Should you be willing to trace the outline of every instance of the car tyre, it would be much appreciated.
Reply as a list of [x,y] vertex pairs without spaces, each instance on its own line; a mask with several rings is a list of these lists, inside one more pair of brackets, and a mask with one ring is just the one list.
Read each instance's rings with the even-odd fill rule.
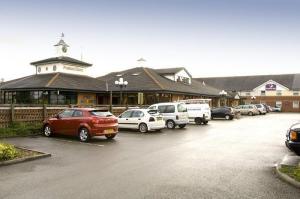
[[174,129],[175,127],[176,126],[174,121],[172,120],[168,120],[166,123],[167,128],[170,129]]
[[83,127],[79,129],[79,140],[82,142],[87,142],[90,138],[89,130],[87,128]]
[[142,122],[139,126],[139,131],[142,133],[146,133],[148,130],[147,124],[143,123]]
[[115,134],[105,134],[105,137],[109,140],[115,139],[113,138],[117,135]]
[[201,125],[202,121],[201,118],[197,117],[199,118],[195,118],[195,124],[200,125]]
[[48,137],[52,136],[52,130],[50,126],[50,124],[49,126],[48,124],[44,126],[44,131],[43,131],[45,136]]
[[253,112],[249,112],[248,114],[249,116],[253,116]]
[[203,121],[203,124],[206,125],[208,124],[208,121]]

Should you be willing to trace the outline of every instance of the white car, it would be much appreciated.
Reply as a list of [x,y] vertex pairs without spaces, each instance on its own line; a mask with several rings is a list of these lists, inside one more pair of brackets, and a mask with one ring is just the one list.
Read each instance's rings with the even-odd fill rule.
[[204,103],[202,104],[187,104],[185,105],[187,109],[188,116],[190,121],[192,120],[193,121],[197,124],[207,124],[210,119],[211,121],[211,111],[209,105],[209,104]]
[[167,103],[160,103],[151,105],[148,109],[151,110],[158,110],[158,111],[162,116],[168,129],[173,129],[177,126],[180,128],[185,128],[185,127],[189,122],[188,114],[187,113],[187,109],[183,103],[171,102]]
[[267,112],[267,111],[264,105],[262,104],[255,104],[255,105],[259,111],[260,116],[261,114],[265,115]]
[[158,110],[138,109],[131,109],[122,113],[118,118],[119,129],[120,128],[131,129],[137,129],[141,132],[144,133],[148,131],[155,130],[159,130],[165,128],[165,122],[162,117],[157,111]]

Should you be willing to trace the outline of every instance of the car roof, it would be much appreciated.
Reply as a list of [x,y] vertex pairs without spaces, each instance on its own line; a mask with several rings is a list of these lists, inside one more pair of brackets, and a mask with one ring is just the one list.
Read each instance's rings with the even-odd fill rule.
[[151,106],[156,105],[174,105],[179,104],[183,104],[185,103],[177,102],[167,102],[163,103],[159,103],[151,105]]

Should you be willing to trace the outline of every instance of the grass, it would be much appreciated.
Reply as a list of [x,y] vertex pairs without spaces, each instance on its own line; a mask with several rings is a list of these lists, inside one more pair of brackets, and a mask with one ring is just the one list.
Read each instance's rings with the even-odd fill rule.
[[36,152],[28,150],[17,148],[14,146],[10,144],[2,143],[0,143],[0,162],[3,161],[11,160],[25,157],[34,156],[40,154],[39,152]]
[[300,167],[298,166],[299,167],[295,166],[291,166],[281,165],[283,166],[279,169],[280,171],[281,172],[288,175],[289,176],[299,182],[300,182]]
[[28,135],[32,135],[40,133],[42,128],[42,124],[38,123],[23,123],[17,122],[19,123],[13,122],[15,123],[11,123],[8,127],[4,128],[0,128],[0,138],[6,137],[23,136]]

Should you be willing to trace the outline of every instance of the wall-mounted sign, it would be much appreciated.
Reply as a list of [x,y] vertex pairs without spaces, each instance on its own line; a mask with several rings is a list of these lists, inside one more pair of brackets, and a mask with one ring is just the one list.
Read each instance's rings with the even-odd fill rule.
[[266,84],[265,89],[265,90],[270,91],[276,90],[276,84],[275,84],[269,83],[271,84]]

